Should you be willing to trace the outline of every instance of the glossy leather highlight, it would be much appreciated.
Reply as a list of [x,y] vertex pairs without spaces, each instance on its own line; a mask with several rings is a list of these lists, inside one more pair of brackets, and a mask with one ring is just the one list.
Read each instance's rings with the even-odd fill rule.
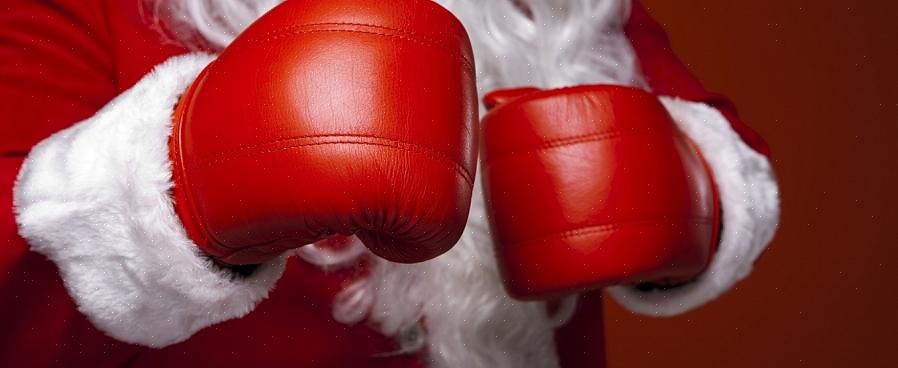
[[505,284],[512,295],[522,299],[548,298],[612,285],[650,282],[667,284],[687,281],[700,273],[708,264],[717,242],[719,207],[712,176],[695,146],[681,133],[656,97],[641,90],[617,86],[594,85],[544,91],[528,88],[498,91],[485,97],[486,105],[495,107],[483,118],[484,140],[482,171],[487,212]]
[[374,253],[396,262],[416,262],[430,259],[451,248],[464,230],[476,166],[477,99],[470,43],[461,24],[447,11],[431,1],[382,2],[353,0],[321,1],[292,0],[275,8],[248,28],[205,70],[182,97],[175,114],[175,128],[171,142],[175,174],[176,209],[189,234],[202,250],[225,264],[260,264],[277,253],[338,234],[356,234]]

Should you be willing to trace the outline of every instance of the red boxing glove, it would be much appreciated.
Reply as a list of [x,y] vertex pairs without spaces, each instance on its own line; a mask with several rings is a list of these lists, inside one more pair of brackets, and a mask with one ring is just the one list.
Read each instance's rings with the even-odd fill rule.
[[544,91],[531,88],[497,91],[485,97],[485,104],[492,109],[483,119],[483,180],[486,203],[497,255],[506,285],[511,295],[523,299],[547,298],[606,286],[649,282],[669,284],[688,281],[698,275],[708,264],[716,246],[719,223],[718,199],[710,171],[692,142],[681,133],[656,97],[643,91],[626,87],[595,85]]
[[170,147],[174,167],[176,210],[191,239],[205,252],[224,264],[259,264],[281,252],[337,234],[356,234],[374,253],[398,263],[428,260],[450,249],[462,234],[469,208],[476,158],[477,100],[471,48],[462,24],[447,11],[431,1],[386,2],[354,0],[287,1],[256,21],[210,64],[182,97],[176,109]]

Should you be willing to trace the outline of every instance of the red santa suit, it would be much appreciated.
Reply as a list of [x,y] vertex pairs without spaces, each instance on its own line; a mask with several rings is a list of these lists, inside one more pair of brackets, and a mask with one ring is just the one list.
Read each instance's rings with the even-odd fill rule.
[[[508,367],[594,367],[604,365],[601,300],[599,290],[568,298],[558,306],[513,300],[504,292],[490,247],[482,200],[476,189],[465,233],[451,252],[419,265],[396,265],[381,260],[352,240],[337,246],[320,243],[283,254],[244,277],[227,273],[198,255],[173,211],[166,141],[174,104],[183,92],[228,40],[202,40],[203,53],[179,44],[153,20],[153,10],[136,1],[15,1],[0,6],[0,231],[0,355],[13,366],[113,366],[293,364],[306,366],[437,367],[485,366]],[[679,286],[645,291],[628,285],[611,288],[610,293],[629,310],[648,315],[675,315],[714,299],[744,277],[772,236],[778,219],[777,189],[764,140],[741,121],[727,98],[707,91],[675,56],[664,32],[638,1],[624,4],[615,25],[601,30],[614,33],[632,49],[630,73],[611,70],[554,74],[553,58],[543,64],[495,52],[503,47],[490,44],[502,27],[489,29],[475,16],[483,5],[473,0],[440,2],[464,22],[474,44],[480,91],[525,85],[553,88],[573,84],[612,82],[637,86],[656,94],[681,130],[695,142],[714,174],[723,212],[721,240],[710,266],[696,280]],[[531,8],[527,17],[538,17],[545,9]],[[544,57],[553,50],[529,50]]]

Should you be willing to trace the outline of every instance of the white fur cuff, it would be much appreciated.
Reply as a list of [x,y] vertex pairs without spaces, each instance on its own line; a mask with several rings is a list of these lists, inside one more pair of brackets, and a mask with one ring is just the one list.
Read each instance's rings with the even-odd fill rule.
[[48,138],[35,147],[22,167],[13,193],[19,231],[35,251],[43,254],[56,263],[68,291],[82,312],[102,331],[118,340],[158,348],[185,340],[198,330],[216,323],[245,315],[268,293],[283,272],[286,255],[261,266],[248,278],[240,278],[216,267],[198,253],[196,246],[190,241],[175,213],[169,192],[173,185],[167,147],[173,108],[179,96],[214,57],[202,53],[173,58],[158,66],[133,87],[119,96],[92,117]]
[[720,244],[708,269],[693,282],[666,290],[641,291],[633,287],[621,286],[608,289],[610,293],[621,305],[636,313],[655,316],[668,316],[682,313],[702,305],[720,296],[749,274],[755,261],[771,240],[779,221],[779,208],[778,189],[772,169],[767,159],[747,146],[733,130],[724,116],[718,111],[704,104],[663,97],[662,101],[679,127],[699,148],[710,167],[720,195],[722,212],[722,228]]

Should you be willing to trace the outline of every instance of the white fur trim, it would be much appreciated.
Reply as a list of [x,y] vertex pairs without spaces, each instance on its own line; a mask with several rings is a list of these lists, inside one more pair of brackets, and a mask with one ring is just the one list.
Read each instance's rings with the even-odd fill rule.
[[723,227],[719,247],[708,269],[695,280],[687,284],[665,290],[641,291],[633,287],[622,286],[609,289],[610,294],[621,304],[633,312],[654,316],[669,316],[679,314],[700,306],[720,296],[749,274],[755,261],[772,239],[779,220],[779,204],[778,189],[772,168],[767,159],[747,146],[734,131],[727,120],[719,111],[704,104],[663,97],[662,101],[681,130],[696,143],[710,167],[717,185],[721,201]]
[[216,323],[245,315],[269,292],[284,270],[286,255],[261,266],[250,276],[243,279],[217,267],[199,254],[196,247],[188,238],[174,211],[170,191],[172,184],[167,142],[171,129],[171,116],[178,97],[213,58],[209,55],[194,54],[173,58],[158,66],[131,89],[120,95],[92,117],[48,138],[35,147],[22,167],[13,193],[19,231],[34,251],[44,254],[57,265],[66,287],[81,311],[102,331],[118,340],[158,348],[185,340],[198,330]]

